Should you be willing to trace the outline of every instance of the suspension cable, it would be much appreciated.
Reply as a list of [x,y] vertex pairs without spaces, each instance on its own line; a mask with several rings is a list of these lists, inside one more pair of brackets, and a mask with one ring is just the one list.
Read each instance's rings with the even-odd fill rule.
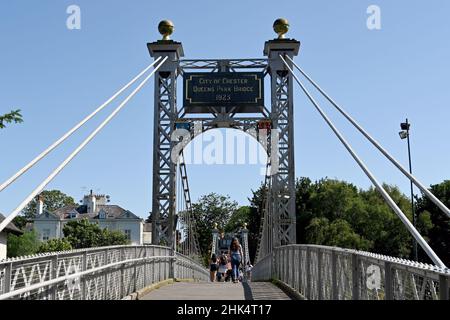
[[161,57],[160,57],[153,62],[153,63],[143,70],[143,71],[117,92],[103,104],[95,110],[95,111],[85,118],[70,130],[54,143],[45,150],[33,160],[25,166],[3,183],[0,186],[0,192],[5,189],[30,169],[67,139],[97,114],[105,108],[121,94],[139,79],[158,62],[160,61]]
[[441,267],[446,267],[445,265],[412,224],[386,191],[377,180],[357,154],[321,108],[302,83],[295,74],[284,58],[280,55],[281,59],[303,91],[330,127],[335,134],[355,160],[380,193],[387,203],[402,221],[412,235],[417,241],[435,264]]
[[396,160],[388,151],[381,146],[379,142],[378,142],[341,107],[315,82],[288,56],[287,57],[293,64],[302,74],[323,96],[355,127],[389,160],[410,180],[434,203],[450,218],[450,209],[446,206],[431,192]]
[[114,117],[118,114],[121,110],[143,87],[149,80],[160,68],[163,64],[167,61],[168,57],[165,57],[163,60],[140,84],[113,112],[85,139],[60,165],[15,209],[7,218],[0,223],[0,232],[18,215],[25,206],[32,201],[32,199],[38,195],[75,157]]

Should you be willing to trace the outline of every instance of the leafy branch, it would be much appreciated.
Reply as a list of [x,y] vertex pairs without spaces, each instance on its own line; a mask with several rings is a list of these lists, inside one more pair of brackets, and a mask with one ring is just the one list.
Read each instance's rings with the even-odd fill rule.
[[0,116],[0,129],[3,129],[7,126],[4,124],[9,123],[21,123],[23,122],[23,118],[21,112],[21,110],[14,110],[16,111],[11,111],[10,113]]

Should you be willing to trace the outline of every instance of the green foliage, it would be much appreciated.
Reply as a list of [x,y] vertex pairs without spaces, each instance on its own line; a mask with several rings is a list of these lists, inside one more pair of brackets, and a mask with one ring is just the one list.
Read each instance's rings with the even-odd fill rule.
[[105,229],[101,229],[96,223],[91,223],[86,219],[82,219],[84,220],[70,221],[64,226],[63,231],[65,237],[74,249],[80,249],[98,247],[117,245],[127,245],[129,242],[124,234],[119,231],[112,231]]
[[68,251],[72,250],[72,246],[70,242],[66,239],[51,239],[41,244],[38,250],[37,249],[37,253],[48,253],[55,252]]
[[249,225],[250,221],[251,213],[251,208],[247,206],[243,206],[243,207],[238,208],[231,216],[228,222],[225,227],[224,231],[227,232],[234,232],[238,230],[244,226],[244,224],[245,224]]
[[201,252],[206,256],[211,249],[212,233],[215,223],[217,223],[218,227],[223,230],[227,225],[233,213],[237,210],[238,206],[236,202],[230,200],[230,196],[223,196],[213,193],[211,193],[200,198],[199,202],[193,204],[193,217],[196,222],[196,229]]
[[37,234],[34,230],[30,232],[25,232],[22,236],[18,236],[11,234],[8,235],[7,242],[7,254],[8,258],[25,256],[34,254],[38,251],[40,244]]
[[315,218],[310,221],[310,224],[306,227],[305,232],[305,238],[307,239],[306,243],[326,245],[327,238],[326,236],[326,232],[329,227],[329,220],[326,218]]
[[371,243],[356,233],[354,231],[351,226],[346,220],[338,219],[329,224],[328,218],[314,218],[306,229],[306,237],[309,243],[314,243],[329,246],[333,246],[347,248],[352,248],[360,250],[369,250]]
[[114,231],[106,229],[103,229],[100,235],[98,246],[100,247],[105,246],[127,245],[130,244],[126,236],[123,232],[118,231]]
[[[436,253],[447,266],[450,265],[450,218],[443,213],[438,207],[425,196],[423,196],[417,199],[417,216],[418,226],[420,231],[426,234],[429,240],[429,245],[434,249]],[[446,180],[441,183],[431,186],[430,191],[448,207],[450,207],[450,180]],[[419,258],[429,262],[429,261],[424,252],[419,249]]]
[[101,232],[101,230],[98,225],[91,223],[86,219],[78,220],[70,221],[64,226],[63,231],[65,237],[71,244],[74,249],[91,248],[97,246]]
[[314,185],[309,178],[299,178],[296,183],[296,204],[297,226],[296,230],[298,243],[308,243],[306,239],[305,230],[309,225],[314,216],[313,211],[312,213],[313,207],[311,202],[311,198],[314,193]]
[[20,216],[15,217],[12,222],[18,228],[23,231],[25,228],[28,221],[27,220],[25,217],[18,215]]
[[7,114],[5,114],[0,116],[0,129],[3,129],[7,126],[4,124],[9,123],[21,123],[23,122],[23,118],[21,112],[21,110],[14,110]]
[[[373,251],[379,253],[402,257],[410,257],[412,239],[400,220],[385,202],[376,190],[372,188],[366,191],[357,189],[354,185],[346,182],[329,179],[323,179],[314,183],[305,177],[297,181],[297,218],[298,222],[297,229],[299,243],[309,243]],[[411,209],[409,199],[405,196],[395,187],[384,185],[384,187],[396,203],[405,213],[410,215]]]
[[[397,257],[412,258],[412,238],[399,218],[388,205],[376,189],[361,190],[352,184],[327,178],[314,182],[307,178],[299,178],[296,185],[297,242],[363,250]],[[237,209],[237,205],[227,197],[211,194],[203,197],[194,207],[194,216],[197,222],[201,250],[205,253],[210,250],[212,230],[214,223],[218,223],[220,229],[231,232],[240,228],[244,222],[248,223],[250,258],[254,259],[259,237],[261,217],[264,201],[265,191],[262,185],[258,190],[254,191],[249,206]],[[425,197],[419,197],[416,204],[417,220],[417,228],[445,263],[450,266],[450,219]],[[410,199],[393,186],[382,185],[402,211],[412,220]],[[450,206],[450,180],[431,187],[431,191],[448,206]],[[428,261],[425,255],[419,248],[419,257],[421,261]],[[205,256],[205,261],[209,258]]]
[[[373,242],[371,251],[397,257],[411,258],[412,238],[404,225],[399,218],[385,202],[379,193],[373,187],[367,191],[361,191],[362,200],[364,205],[364,210],[359,214],[353,215],[353,219],[359,219],[353,223],[357,232]],[[383,185],[385,189],[398,206],[407,216],[412,221],[412,217],[410,199],[403,195],[397,187]]]
[[[53,190],[49,191],[44,191],[40,194],[43,196],[44,210],[51,212],[66,206],[72,205],[76,205],[76,204],[73,198],[69,196],[58,190]],[[37,199],[33,199],[22,212],[24,217],[29,220],[33,220],[36,216],[38,201]]]
[[[304,243],[344,247],[371,251],[383,254],[407,258],[411,257],[412,238],[400,220],[374,188],[367,190],[360,190],[352,184],[327,178],[314,182],[307,178],[299,178],[296,183],[297,243]],[[395,187],[384,184],[384,187],[399,207],[411,220],[411,209],[410,200]],[[262,187],[252,193],[250,218],[257,224],[259,228],[264,197]],[[426,233],[431,233],[433,223],[429,213],[422,213],[418,219],[418,225]],[[258,241],[259,230],[249,231],[249,247],[252,238],[256,245]],[[254,251],[250,250],[251,259],[254,259]]]
[[252,192],[253,194],[251,199],[249,199],[250,205],[250,212],[248,226],[248,237],[249,253],[251,261],[254,261],[256,254],[257,247],[260,240],[260,235],[261,219],[263,211],[264,200],[267,193],[267,189],[263,185],[257,190]]

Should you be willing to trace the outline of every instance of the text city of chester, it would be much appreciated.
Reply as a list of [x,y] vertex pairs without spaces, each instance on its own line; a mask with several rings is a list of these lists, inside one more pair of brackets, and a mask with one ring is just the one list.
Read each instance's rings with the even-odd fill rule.
[[192,88],[194,93],[214,93],[218,92],[223,93],[229,93],[250,92],[254,92],[255,87],[249,86],[244,86],[249,83],[249,79],[229,79],[225,78],[219,79],[210,79],[200,78],[197,82],[201,85],[206,85],[204,86],[197,86],[197,85]]

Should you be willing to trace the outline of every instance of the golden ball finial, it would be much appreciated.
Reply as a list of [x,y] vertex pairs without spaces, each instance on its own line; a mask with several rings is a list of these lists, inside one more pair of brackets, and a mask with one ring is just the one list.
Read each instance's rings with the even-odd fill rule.
[[173,22],[169,20],[164,20],[159,23],[158,29],[160,33],[165,41],[170,40],[170,37],[173,33],[175,29],[174,26]]
[[245,223],[243,225],[244,230],[246,230],[248,225],[249,224]]
[[273,26],[275,33],[279,34],[278,35],[278,39],[285,39],[285,35],[289,30],[290,25],[289,24],[288,20],[283,18],[280,18],[275,21]]

